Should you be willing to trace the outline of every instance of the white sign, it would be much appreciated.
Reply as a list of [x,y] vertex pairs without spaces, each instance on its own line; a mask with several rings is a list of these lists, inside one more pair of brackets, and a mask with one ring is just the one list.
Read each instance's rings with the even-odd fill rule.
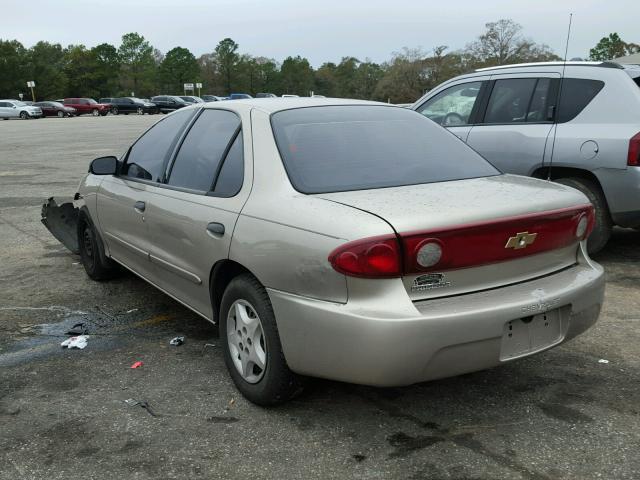
[[202,87],[202,83],[196,83],[195,86],[196,84],[196,88],[201,89]]
[[23,94],[21,93],[19,93],[19,97],[21,101],[23,98]]
[[192,83],[185,83],[184,85],[184,89],[192,89],[194,88],[194,84]]
[[27,87],[31,88],[35,87],[35,82],[33,81],[28,81],[27,83]]

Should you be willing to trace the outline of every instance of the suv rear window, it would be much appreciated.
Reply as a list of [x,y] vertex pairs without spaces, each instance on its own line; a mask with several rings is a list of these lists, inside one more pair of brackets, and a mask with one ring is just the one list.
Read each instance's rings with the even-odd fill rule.
[[562,82],[561,96],[558,109],[558,123],[564,123],[572,120],[591,102],[604,86],[604,82],[599,80],[569,78],[565,78]]
[[500,172],[456,137],[417,112],[397,107],[352,105],[302,108],[278,112],[272,115],[272,127],[283,162],[292,184],[298,191],[309,194],[380,188],[429,183],[496,175]]

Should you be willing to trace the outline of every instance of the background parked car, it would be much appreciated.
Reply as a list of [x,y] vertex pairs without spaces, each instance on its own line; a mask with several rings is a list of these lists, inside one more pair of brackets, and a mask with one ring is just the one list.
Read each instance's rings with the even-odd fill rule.
[[256,98],[275,98],[278,96],[272,93],[266,93],[262,92],[256,94]]
[[231,95],[230,93],[229,99],[233,100],[238,99],[249,99],[254,98],[250,95],[245,93],[232,93]]
[[13,118],[20,118],[24,119],[41,117],[43,113],[39,107],[28,105],[22,101],[9,99],[5,100],[0,100],[0,118],[6,119]]
[[179,109],[189,105],[189,104],[181,98],[177,96],[165,95],[159,95],[151,98],[151,102],[156,105],[160,112],[164,113],[168,113]]
[[561,81],[563,62],[548,62],[488,68],[454,78],[433,89],[410,107],[446,127],[504,172],[550,179],[580,190],[588,196],[596,210],[596,226],[588,242],[590,254],[599,251],[608,241],[613,225],[640,228],[640,66],[624,66],[609,62],[570,62],[566,64],[565,78]]
[[204,103],[204,100],[201,98],[197,96],[180,96],[181,99],[190,104],[200,103]]
[[61,102],[65,105],[75,109],[78,115],[89,114],[96,116],[100,115],[105,116],[109,113],[111,106],[110,104],[99,103],[90,98],[66,98]]
[[59,102],[55,101],[44,101],[33,104],[41,109],[44,116],[56,116],[60,118],[67,117],[71,117],[77,114],[74,108],[66,106]]
[[127,115],[130,113],[136,113],[140,115],[146,114],[160,113],[158,108],[153,102],[145,102],[144,100],[133,97],[114,97],[112,98],[101,98],[99,103],[109,103],[111,106],[111,113],[117,115],[120,113]]
[[216,96],[212,95],[202,95],[201,99],[202,98],[205,102],[220,101],[228,99],[225,97]]
[[283,98],[298,98],[299,96],[300,95],[290,94],[284,94],[280,97]]

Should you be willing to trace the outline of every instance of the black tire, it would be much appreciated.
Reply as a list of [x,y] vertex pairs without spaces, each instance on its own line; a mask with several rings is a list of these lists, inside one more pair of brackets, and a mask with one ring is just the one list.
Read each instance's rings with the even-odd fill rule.
[[[223,348],[225,364],[234,383],[239,391],[252,403],[262,406],[272,406],[284,403],[300,393],[304,387],[301,377],[291,372],[286,362],[280,341],[274,313],[269,297],[265,289],[253,275],[247,273],[237,276],[230,282],[225,291],[222,298],[219,321],[220,338]],[[256,383],[250,383],[243,378],[233,362],[229,346],[228,338],[227,319],[230,307],[238,300],[243,300],[249,303],[257,313],[261,323],[266,345],[266,364],[262,378]]]
[[113,107],[111,111],[112,114],[114,115],[118,115],[119,113],[119,111],[117,107]]
[[57,114],[56,114],[58,118],[63,118],[65,115],[63,111],[58,111]]
[[95,117],[99,116],[100,113],[98,109],[93,109],[91,113]]
[[607,243],[611,235],[613,224],[606,200],[600,187],[594,182],[588,179],[571,177],[556,179],[555,182],[572,187],[580,191],[586,195],[594,207],[595,213],[595,225],[593,230],[587,241],[587,250],[590,255],[598,253]]
[[108,280],[115,277],[119,272],[117,264],[105,256],[101,238],[99,237],[90,221],[85,217],[80,217],[78,224],[78,242],[81,260],[87,274],[92,279],[98,281]]
[[26,111],[21,111],[19,115],[21,119],[25,120],[28,119],[28,115]]

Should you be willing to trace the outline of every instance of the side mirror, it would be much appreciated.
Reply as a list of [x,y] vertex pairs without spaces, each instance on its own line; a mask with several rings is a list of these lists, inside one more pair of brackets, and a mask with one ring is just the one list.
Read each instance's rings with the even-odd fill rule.
[[89,169],[89,173],[96,175],[113,175],[117,174],[118,166],[118,159],[114,156],[107,156],[94,159],[91,163]]

